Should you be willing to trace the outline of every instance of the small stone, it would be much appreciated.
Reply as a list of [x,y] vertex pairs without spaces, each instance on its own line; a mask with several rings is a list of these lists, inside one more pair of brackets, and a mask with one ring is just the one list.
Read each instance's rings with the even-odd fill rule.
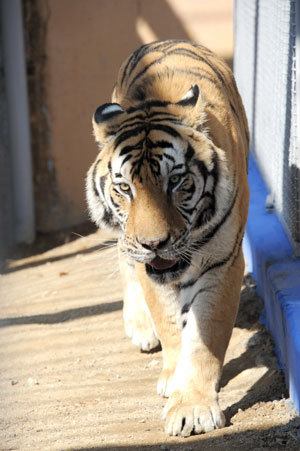
[[29,378],[28,378],[27,382],[29,386],[39,385],[39,383],[36,378],[31,377]]
[[69,274],[69,272],[65,271],[61,271],[59,274],[59,276],[65,276]]
[[11,385],[13,386],[18,384],[18,381],[16,380],[11,380]]

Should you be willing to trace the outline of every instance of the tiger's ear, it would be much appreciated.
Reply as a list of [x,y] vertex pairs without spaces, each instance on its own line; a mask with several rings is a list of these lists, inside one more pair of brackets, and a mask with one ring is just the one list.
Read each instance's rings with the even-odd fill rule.
[[196,104],[198,100],[200,91],[198,85],[192,85],[188,92],[185,94],[179,102],[177,102],[177,105],[186,106],[190,106],[194,107]]
[[124,111],[120,105],[116,103],[105,103],[97,108],[94,114],[93,119],[93,129],[95,138],[100,144],[104,144],[108,140],[110,136],[114,135],[117,131],[120,125],[121,121],[121,117]]
[[177,108],[177,113],[181,119],[182,123],[188,126],[199,129],[205,121],[205,116],[204,109],[205,103],[204,98],[198,86],[199,85],[192,85],[185,95],[182,97],[180,101],[175,104],[178,107],[180,107],[180,109]]

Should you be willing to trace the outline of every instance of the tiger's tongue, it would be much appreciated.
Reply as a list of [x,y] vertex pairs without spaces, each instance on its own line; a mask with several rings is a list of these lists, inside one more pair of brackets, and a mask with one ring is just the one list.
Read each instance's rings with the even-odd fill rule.
[[151,266],[158,270],[162,270],[170,268],[174,266],[179,260],[167,260],[163,259],[158,256],[148,264],[152,265]]

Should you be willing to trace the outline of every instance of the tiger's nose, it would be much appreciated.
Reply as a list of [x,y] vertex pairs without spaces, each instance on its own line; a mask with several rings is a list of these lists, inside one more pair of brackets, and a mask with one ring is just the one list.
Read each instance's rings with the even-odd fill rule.
[[139,242],[145,249],[150,250],[154,250],[161,249],[166,246],[169,241],[170,237],[170,233],[167,237],[157,238],[149,240],[148,239],[144,239],[138,240]]

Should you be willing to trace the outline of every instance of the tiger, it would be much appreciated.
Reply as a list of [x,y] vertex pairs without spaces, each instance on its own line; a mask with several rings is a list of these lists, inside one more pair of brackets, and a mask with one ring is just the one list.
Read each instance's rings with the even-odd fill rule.
[[126,333],[141,350],[149,351],[161,344],[163,364],[157,384],[157,394],[167,398],[163,411],[166,434],[185,437],[190,435],[208,432],[225,426],[225,417],[218,403],[218,392],[224,357],[236,318],[244,270],[242,242],[247,216],[249,197],[247,177],[249,134],[244,108],[231,70],[223,60],[201,45],[182,40],[166,40],[142,45],[130,55],[120,67],[110,102],[98,107],[93,116],[93,132],[99,147],[99,154],[88,171],[86,182],[87,205],[91,220],[99,227],[110,230],[117,239],[122,283],[124,290],[123,315]]

